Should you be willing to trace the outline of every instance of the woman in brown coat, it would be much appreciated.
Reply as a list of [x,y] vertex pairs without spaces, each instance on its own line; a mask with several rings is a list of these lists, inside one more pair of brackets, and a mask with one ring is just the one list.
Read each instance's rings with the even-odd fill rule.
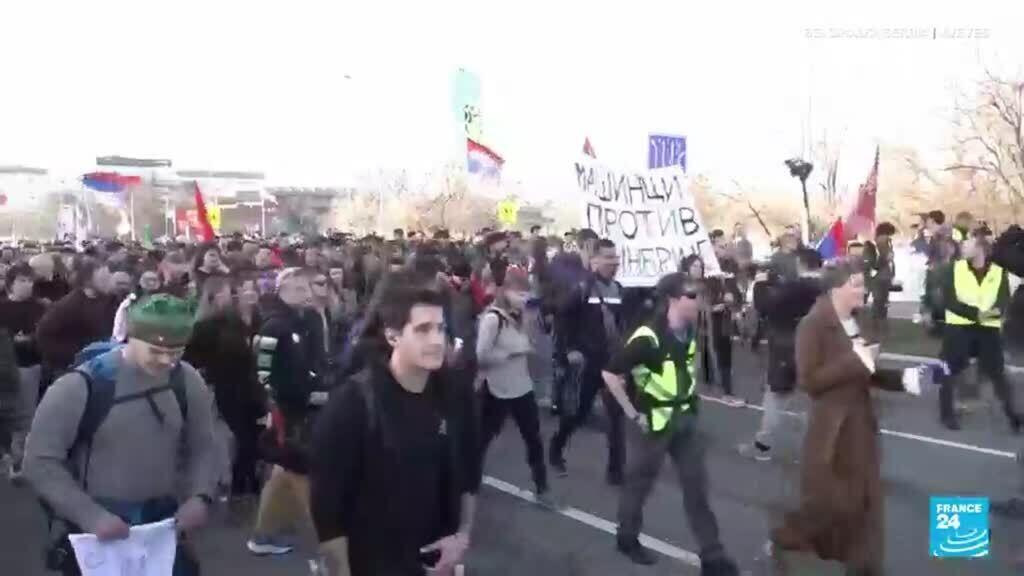
[[799,325],[796,338],[796,360],[799,385],[812,399],[801,464],[801,502],[799,511],[787,514],[783,525],[773,532],[772,541],[778,549],[811,552],[823,559],[844,562],[849,574],[877,576],[883,572],[883,492],[880,479],[880,450],[877,420],[873,408],[870,391],[872,387],[903,391],[901,372],[875,370],[878,347],[861,335],[853,313],[864,304],[864,277],[856,262],[841,260],[826,267],[823,274],[825,293]]

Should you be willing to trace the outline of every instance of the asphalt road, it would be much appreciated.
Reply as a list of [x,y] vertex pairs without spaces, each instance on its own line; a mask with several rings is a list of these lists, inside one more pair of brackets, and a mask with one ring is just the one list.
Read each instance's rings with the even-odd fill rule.
[[[670,466],[666,465],[646,509],[644,533],[658,540],[660,564],[652,568],[633,567],[613,551],[613,536],[617,492],[603,483],[607,455],[602,433],[586,428],[575,437],[567,452],[570,477],[553,480],[555,494],[567,509],[559,513],[544,510],[524,500],[520,488],[530,488],[523,444],[510,421],[488,456],[486,479],[467,574],[534,576],[698,574],[693,553],[696,549],[682,510],[681,492]],[[992,556],[987,559],[964,561],[931,559],[928,555],[928,500],[931,495],[947,494],[1007,497],[1021,489],[1021,471],[1014,457],[1022,438],[1012,437],[998,409],[983,406],[963,419],[964,430],[956,433],[943,430],[936,419],[937,398],[932,390],[920,398],[879,392],[876,401],[883,428],[883,479],[886,495],[886,564],[889,574],[1016,574],[1010,560],[1024,550],[1024,525],[992,517]],[[713,508],[717,514],[724,542],[748,575],[772,575],[772,564],[764,557],[763,545],[770,530],[798,496],[798,469],[795,461],[802,431],[799,418],[789,418],[777,459],[764,463],[745,459],[735,451],[736,444],[750,439],[762,413],[751,407],[731,408],[711,400],[702,403],[703,428],[709,440],[708,465]],[[253,558],[243,548],[250,515],[218,511],[211,526],[195,538],[205,574],[294,575],[307,573],[308,548],[285,558]],[[44,530],[43,519],[28,494],[0,479],[0,575],[42,576],[41,554]],[[749,402],[759,403],[764,359],[742,352],[737,354],[737,389]],[[804,558],[791,559],[806,574],[842,574],[837,566]],[[551,436],[553,421],[545,419],[545,436]]]

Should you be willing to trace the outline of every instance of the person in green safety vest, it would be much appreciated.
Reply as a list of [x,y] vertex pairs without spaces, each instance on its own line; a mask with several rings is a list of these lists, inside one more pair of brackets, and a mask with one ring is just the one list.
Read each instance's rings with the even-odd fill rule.
[[[617,549],[636,564],[653,565],[657,559],[639,543],[643,507],[667,453],[674,462],[682,485],[685,509],[690,527],[699,545],[703,576],[732,576],[739,572],[720,541],[717,520],[709,505],[705,459],[705,441],[697,425],[698,398],[694,376],[697,353],[696,329],[699,307],[700,283],[682,273],[672,273],[661,278],[655,290],[656,303],[652,317],[633,332],[622,349],[608,363],[601,374],[605,384],[633,426],[627,426],[627,435],[630,439],[625,480],[620,497],[618,517]],[[627,389],[627,383],[631,378],[632,386]]]
[[940,394],[940,416],[944,425],[951,430],[960,430],[960,424],[954,409],[954,390],[972,355],[977,353],[979,369],[992,381],[995,392],[1001,400],[1012,431],[1019,434],[1023,422],[1015,408],[1014,391],[1005,377],[1004,349],[1001,331],[1010,298],[1008,274],[1006,270],[990,260],[991,245],[986,239],[970,238],[963,243],[962,251],[964,258],[956,261],[946,275],[944,284],[946,329],[944,335],[941,357],[946,366],[946,377],[942,379]]

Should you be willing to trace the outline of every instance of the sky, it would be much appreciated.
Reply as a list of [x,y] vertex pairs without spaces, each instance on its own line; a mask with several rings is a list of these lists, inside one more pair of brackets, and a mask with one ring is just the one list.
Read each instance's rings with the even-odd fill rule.
[[[1024,9],[993,0],[965,3],[867,1],[826,8],[824,2],[605,2],[393,2],[227,2],[181,0],[171,3],[92,0],[85,2],[6,2],[0,12],[0,164],[27,164],[74,175],[90,168],[97,155],[171,158],[178,169],[264,171],[271,183],[308,186],[357,185],[374,170],[406,170],[413,179],[465,156],[452,113],[452,79],[458,67],[469,69],[481,79],[484,141],[506,159],[504,178],[533,199],[556,199],[573,186],[571,167],[588,136],[601,160],[620,168],[643,169],[650,132],[687,135],[690,172],[768,192],[792,185],[781,162],[826,135],[843,147],[840,179],[863,180],[877,143],[916,146],[928,160],[939,163],[949,137],[949,109],[956,89],[968,89],[984,64],[1001,72],[1024,73],[1024,38],[1011,23],[1020,22]],[[927,29],[972,28],[981,40],[833,38],[911,28]],[[808,40],[808,29],[825,37]]]

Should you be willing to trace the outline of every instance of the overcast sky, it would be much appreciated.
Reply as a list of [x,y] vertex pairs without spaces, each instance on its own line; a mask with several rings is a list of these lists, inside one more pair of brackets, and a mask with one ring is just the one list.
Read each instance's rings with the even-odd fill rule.
[[[405,168],[416,174],[465,155],[457,140],[451,109],[452,75],[460,65],[480,76],[485,142],[507,159],[505,179],[520,180],[531,195],[553,197],[572,185],[570,167],[589,135],[600,159],[622,167],[642,167],[646,159],[646,136],[653,131],[688,135],[690,170],[769,189],[786,183],[782,159],[800,152],[809,134],[843,140],[845,176],[859,181],[867,173],[875,142],[915,145],[931,158],[948,142],[948,108],[957,82],[967,87],[982,61],[1001,71],[1021,72],[1024,50],[1019,24],[1024,10],[996,0],[978,0],[947,10],[935,2],[860,2],[827,9],[824,2],[735,3],[634,2],[553,1],[541,2],[251,2],[179,1],[166,3],[90,1],[5,3],[0,12],[0,164],[24,163],[76,174],[90,167],[94,156],[110,154],[171,158],[178,169],[263,170],[273,182],[307,185],[349,184],[374,167]],[[982,29],[983,40],[807,40],[806,28],[854,34],[867,29],[957,27]]]

